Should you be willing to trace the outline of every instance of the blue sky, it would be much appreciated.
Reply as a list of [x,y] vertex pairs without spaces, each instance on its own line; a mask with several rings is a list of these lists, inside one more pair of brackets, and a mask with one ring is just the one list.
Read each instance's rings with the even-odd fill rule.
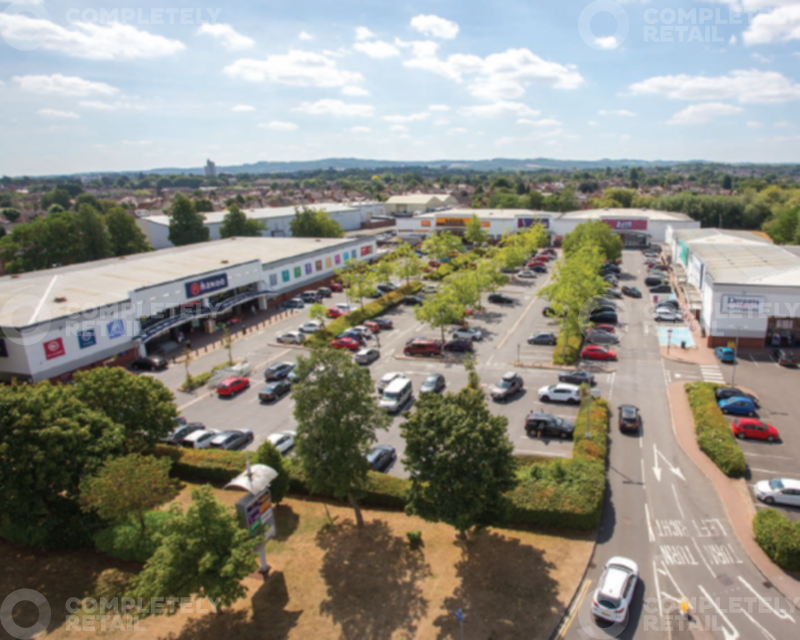
[[389,2],[350,0],[129,2],[112,14],[111,2],[24,0],[0,5],[0,174],[15,175],[201,166],[208,156],[222,165],[269,160],[295,160],[337,156],[407,160],[549,157],[569,159],[622,158],[800,163],[800,0],[747,0],[626,2],[574,0],[544,3],[528,0]]

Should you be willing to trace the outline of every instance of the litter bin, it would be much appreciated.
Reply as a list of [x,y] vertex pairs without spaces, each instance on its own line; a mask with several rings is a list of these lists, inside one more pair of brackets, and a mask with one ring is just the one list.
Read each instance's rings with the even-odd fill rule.
[[686,348],[686,341],[681,341],[681,349],[685,350]]

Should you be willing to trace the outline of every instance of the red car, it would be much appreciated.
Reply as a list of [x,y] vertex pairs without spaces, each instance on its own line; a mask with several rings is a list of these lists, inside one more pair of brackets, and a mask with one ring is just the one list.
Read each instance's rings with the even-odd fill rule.
[[736,418],[731,425],[731,431],[734,436],[742,439],[747,438],[765,440],[769,442],[780,440],[779,432],[771,425],[765,423],[755,418]]
[[363,323],[363,326],[367,327],[373,333],[379,333],[381,330],[381,325],[374,321],[368,320]]
[[327,316],[330,318],[338,318],[347,314],[343,310],[337,307],[331,307],[327,309]]
[[616,352],[608,348],[595,345],[590,345],[583,348],[581,352],[581,357],[585,359],[596,360],[617,360]]
[[249,388],[250,384],[249,379],[244,377],[230,377],[225,379],[217,386],[216,391],[219,397],[230,397]]
[[342,284],[337,282],[333,282],[329,284],[328,288],[333,292],[341,292],[345,289],[344,288]]
[[361,349],[361,344],[357,340],[347,337],[342,338],[338,338],[331,341],[330,345],[335,348],[342,349],[346,348],[352,351],[357,351]]

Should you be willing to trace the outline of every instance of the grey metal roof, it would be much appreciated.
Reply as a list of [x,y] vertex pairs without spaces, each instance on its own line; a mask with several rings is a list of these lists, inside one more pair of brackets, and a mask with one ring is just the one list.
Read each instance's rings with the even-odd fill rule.
[[560,215],[560,219],[591,219],[612,218],[635,219],[646,219],[654,221],[693,221],[691,217],[684,213],[638,208],[614,208],[608,209],[602,208],[600,209],[594,209],[580,210],[564,213]]
[[685,242],[694,248],[695,243],[729,244],[734,246],[749,243],[766,244],[772,244],[770,240],[758,234],[749,231],[741,230],[733,230],[713,228],[705,228],[701,229],[680,229],[674,231],[674,237]]
[[[247,218],[260,220],[264,219],[291,218],[304,207],[315,209],[320,209],[328,213],[358,212],[358,206],[338,203],[311,203],[313,204],[278,207],[271,207],[252,209],[241,209]],[[229,211],[210,212],[204,214],[206,224],[221,224]],[[144,218],[150,222],[169,227],[170,218],[166,214]]]
[[705,264],[707,271],[716,283],[739,284],[756,284],[768,286],[800,286],[800,256],[782,247],[766,243],[744,242],[739,244],[694,243],[690,245],[691,252],[699,256]]

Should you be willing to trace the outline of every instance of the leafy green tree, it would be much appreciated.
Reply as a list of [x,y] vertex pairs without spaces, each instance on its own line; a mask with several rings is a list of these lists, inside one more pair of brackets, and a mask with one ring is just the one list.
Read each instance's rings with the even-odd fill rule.
[[139,525],[142,537],[146,534],[145,513],[171,500],[177,492],[176,481],[169,478],[171,459],[132,454],[105,461],[94,476],[85,476],[80,483],[80,501],[84,509],[95,511],[103,519],[116,524],[122,524],[134,519]]
[[621,239],[607,224],[600,220],[592,220],[578,224],[574,229],[564,237],[563,244],[564,256],[568,258],[572,255],[588,245],[599,247],[606,260],[615,261],[621,258],[623,246]]
[[609,188],[604,190],[602,198],[595,203],[594,208],[631,208],[634,198],[637,194],[635,190],[629,189],[613,188]]
[[790,244],[794,242],[797,234],[798,229],[800,229],[800,209],[785,210],[766,226],[766,231],[775,243],[780,244]]
[[41,196],[40,201],[40,205],[41,209],[46,210],[53,204],[58,204],[65,210],[69,209],[71,205],[71,201],[69,192],[63,189],[58,189],[48,192]]
[[13,223],[17,221],[21,217],[21,213],[18,209],[14,208],[5,208],[0,210],[0,214],[9,222]]
[[0,254],[9,273],[19,273],[72,264],[82,261],[82,240],[76,222],[75,214],[71,212],[62,212],[49,215],[45,218],[37,218],[29,223],[16,225],[11,234],[0,240]]
[[100,260],[112,256],[111,243],[105,221],[98,211],[88,204],[83,203],[79,206],[74,218],[81,242],[80,257],[81,262]]
[[461,239],[448,231],[444,231],[429,235],[422,243],[422,252],[440,261],[450,257],[453,253],[460,253],[463,249],[463,243]]
[[104,209],[103,204],[94,194],[82,193],[76,197],[74,204],[75,211],[79,211],[81,205],[86,204],[90,206],[98,212],[102,212]]
[[423,264],[421,259],[414,251],[410,244],[402,242],[398,247],[395,253],[397,264],[397,276],[405,280],[407,285],[418,277],[422,272]]
[[373,270],[377,283],[390,284],[396,271],[396,265],[394,261],[386,259],[384,259],[374,266]]
[[47,215],[58,213],[62,213],[66,211],[61,205],[57,204],[51,204],[47,211]]
[[508,283],[508,277],[499,271],[498,266],[495,262],[488,260],[479,262],[475,271],[477,281],[477,285],[481,293],[487,292],[490,293],[496,291],[499,287]]
[[215,210],[214,206],[210,199],[206,198],[199,198],[194,201],[195,209],[198,213],[212,212]]
[[450,289],[443,287],[436,294],[426,297],[422,305],[415,307],[414,312],[415,318],[421,322],[428,324],[433,329],[440,328],[442,341],[445,341],[445,326],[461,322],[465,315],[465,309]]
[[339,499],[347,498],[353,508],[357,525],[363,527],[363,517],[356,497],[365,485],[369,468],[366,458],[369,448],[376,438],[376,430],[388,428],[390,418],[378,405],[372,380],[367,371],[356,364],[348,354],[336,349],[313,349],[309,358],[300,357],[297,366],[300,382],[292,387],[292,396],[295,401],[294,417],[297,422],[296,459],[312,493],[323,494],[331,493]]
[[144,235],[131,214],[121,207],[114,207],[104,216],[110,239],[111,247],[114,256],[123,256],[150,251],[152,247],[148,244]]
[[722,181],[722,188],[729,191],[733,189],[733,182],[732,178],[730,174],[724,174]]
[[458,271],[447,278],[442,285],[448,296],[455,300],[456,304],[466,314],[466,307],[475,307],[480,303],[481,292],[477,271],[470,269]]
[[400,426],[406,444],[403,462],[412,479],[410,497],[406,510],[431,522],[444,522],[454,527],[462,538],[471,527],[496,524],[503,519],[505,501],[503,495],[516,486],[513,446],[507,435],[508,418],[492,415],[486,404],[484,393],[472,383],[455,394],[421,394],[416,403],[414,412],[406,414],[407,421]]
[[327,308],[323,304],[319,303],[313,303],[309,308],[309,318],[312,320],[316,320],[324,324],[327,317]]
[[[254,549],[254,541],[250,539],[248,531],[240,527],[230,510],[215,499],[209,485],[192,491],[192,503],[184,513],[177,504],[171,510],[173,517],[164,524],[164,535],[161,544],[133,581],[132,596],[146,600],[155,597],[172,597],[179,598],[200,595],[212,603],[218,612],[246,596],[247,590],[241,581],[256,569],[257,565]],[[166,608],[139,612],[142,616],[174,612]]]
[[316,210],[311,208],[303,207],[301,211],[296,210],[294,219],[289,222],[289,226],[292,236],[296,237],[317,238],[339,238],[344,237],[344,232],[338,222],[334,220],[324,210]]
[[124,428],[125,449],[128,454],[148,450],[171,432],[177,413],[172,392],[161,382],[149,376],[136,376],[119,367],[99,367],[95,369],[74,373],[74,387],[80,400],[88,407],[104,414],[111,420]]
[[506,190],[493,190],[489,198],[486,207],[493,209],[519,209],[524,208],[527,204],[527,198]]
[[532,190],[526,196],[526,200],[525,204],[526,208],[533,210],[541,210],[543,206],[544,201],[544,197],[541,192]]
[[264,227],[263,222],[255,219],[249,219],[243,211],[235,204],[229,206],[228,211],[224,217],[220,230],[220,235],[222,238],[237,237],[256,237],[261,235]]
[[168,240],[175,246],[179,246],[208,241],[210,237],[210,232],[204,224],[204,217],[195,211],[193,203],[183,195],[177,193],[171,209]]
[[271,499],[274,504],[279,504],[287,494],[290,487],[289,466],[283,455],[270,441],[265,439],[259,446],[256,453],[256,462],[268,466],[279,474],[270,484]]
[[464,236],[466,240],[474,245],[480,245],[487,241],[488,235],[484,230],[482,226],[481,221],[477,214],[473,214],[471,218],[467,223]]

